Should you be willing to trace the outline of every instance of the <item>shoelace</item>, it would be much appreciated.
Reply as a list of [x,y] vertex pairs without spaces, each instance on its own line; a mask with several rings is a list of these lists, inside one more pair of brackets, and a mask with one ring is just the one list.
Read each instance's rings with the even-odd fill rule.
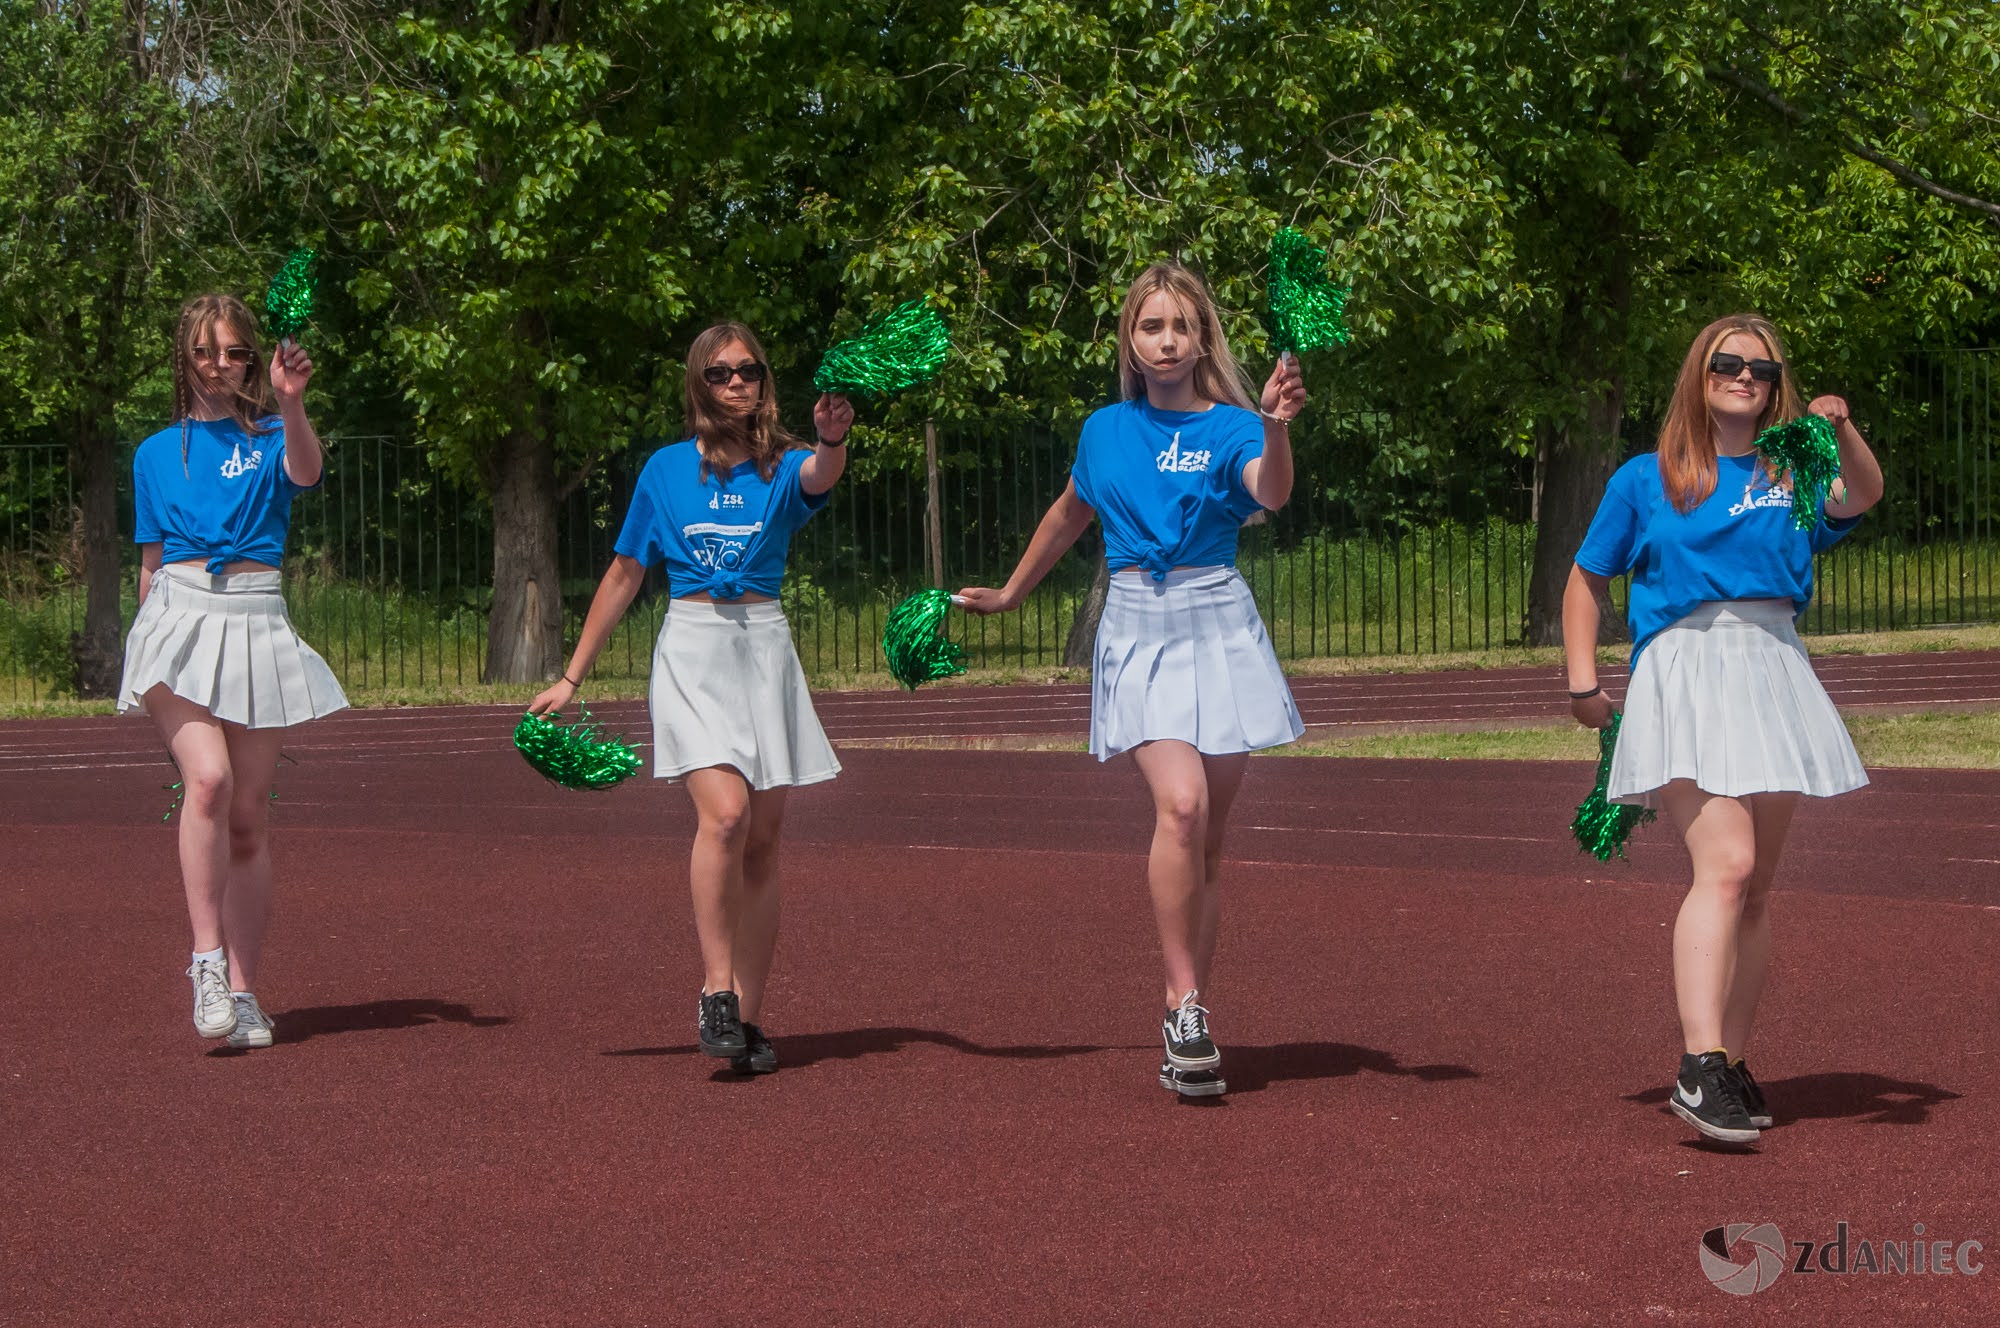
[[1207,1010],[1195,1002],[1197,993],[1191,991],[1183,999],[1175,1014],[1176,1028],[1176,1040],[1182,1043],[1197,1041],[1207,1036],[1206,1023]]
[[187,975],[196,980],[196,1000],[204,1012],[212,1012],[217,1006],[233,1006],[234,998],[229,990],[222,966],[205,962],[195,962],[187,971]]
[[270,1021],[256,1001],[254,997],[236,999],[235,1004],[239,1025],[245,1028],[270,1028]]

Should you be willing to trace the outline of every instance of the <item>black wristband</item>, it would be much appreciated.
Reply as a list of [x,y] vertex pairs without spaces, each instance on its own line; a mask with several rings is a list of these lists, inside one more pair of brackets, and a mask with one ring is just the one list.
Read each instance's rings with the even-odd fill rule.
[[1599,685],[1583,692],[1569,691],[1568,695],[1572,701],[1580,701],[1600,694],[1604,689]]
[[563,681],[570,684],[574,688],[580,689],[582,681],[570,679],[566,672],[562,676]]
[[844,448],[846,445],[846,437],[844,434],[840,439],[834,440],[819,439],[820,444],[827,447]]

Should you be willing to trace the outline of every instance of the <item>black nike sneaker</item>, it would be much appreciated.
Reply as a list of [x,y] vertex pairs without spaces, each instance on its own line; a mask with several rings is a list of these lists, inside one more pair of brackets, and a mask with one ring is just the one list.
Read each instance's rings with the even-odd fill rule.
[[1720,1050],[1684,1055],[1668,1103],[1673,1111],[1710,1139],[1733,1144],[1754,1144],[1759,1138],[1759,1130],[1753,1123],[1743,1102],[1737,1076]]

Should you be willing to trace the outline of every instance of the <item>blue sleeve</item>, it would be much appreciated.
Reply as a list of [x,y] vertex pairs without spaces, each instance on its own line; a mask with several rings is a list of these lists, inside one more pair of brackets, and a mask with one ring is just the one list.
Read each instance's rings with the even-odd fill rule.
[[1583,541],[1575,556],[1575,563],[1587,572],[1614,578],[1630,570],[1641,529],[1641,519],[1631,496],[1630,465],[1612,476]]
[[1829,517],[1822,512],[1820,521],[1810,534],[1810,545],[1813,553],[1818,554],[1831,548],[1847,535],[1857,528],[1862,518],[1858,515],[1840,518]]
[[830,499],[831,490],[816,494],[807,493],[803,487],[803,466],[814,453],[804,449],[795,449],[784,454],[773,482],[779,486],[785,527],[794,531],[802,527],[811,516],[825,507]]
[[1088,463],[1094,433],[1099,427],[1095,413],[1085,423],[1081,431],[1070,477],[1080,500],[1095,511],[1100,505],[1096,500],[1094,482]]
[[271,431],[261,436],[269,445],[276,461],[279,480],[284,489],[294,494],[321,488],[325,479],[325,464],[323,455],[320,475],[312,485],[299,485],[290,475],[284,464],[287,442],[282,422],[274,416],[259,423],[270,426]]
[[640,474],[622,526],[613,547],[615,553],[634,559],[647,569],[663,561],[664,551],[659,529],[664,513],[664,504],[657,492],[661,482],[659,468],[650,461]]
[[135,543],[142,545],[163,541],[154,487],[146,469],[146,450],[143,444],[134,454],[133,472],[135,515]]
[[1244,471],[1250,461],[1261,458],[1264,448],[1264,432],[1261,416],[1238,410],[1231,416],[1230,427],[1231,431],[1223,447],[1226,457],[1225,464],[1232,511],[1240,523],[1264,508],[1250,492],[1244,479]]

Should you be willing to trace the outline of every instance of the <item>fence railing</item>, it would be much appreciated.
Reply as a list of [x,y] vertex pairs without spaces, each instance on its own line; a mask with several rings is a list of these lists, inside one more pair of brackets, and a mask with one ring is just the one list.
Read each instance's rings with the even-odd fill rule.
[[[1500,462],[1471,477],[1385,479],[1369,469],[1390,419],[1356,415],[1319,419],[1297,441],[1299,473],[1291,504],[1244,530],[1239,559],[1281,657],[1425,653],[1510,646],[1521,642],[1534,537],[1530,464]],[[332,439],[325,487],[296,501],[284,583],[294,621],[350,688],[475,684],[484,666],[493,538],[490,507],[436,469],[422,448],[386,437]],[[888,609],[919,585],[1000,584],[1066,479],[1075,438],[1049,429],[939,428],[935,520],[924,468],[870,470],[860,454],[825,508],[795,538],[783,598],[806,667],[819,677],[880,671],[879,640]],[[1889,475],[1889,495],[1858,532],[1819,560],[1817,595],[1802,627],[1818,634],[2000,620],[2000,490],[1994,470],[2000,437],[2000,351],[1924,356],[1898,396],[1856,406]],[[71,685],[70,638],[83,620],[76,491],[60,447],[0,447],[0,696],[30,699]],[[1030,670],[1057,666],[1101,548],[1094,528],[1018,612],[959,624],[973,667]],[[599,467],[561,505],[558,546],[568,641],[573,642],[650,446],[639,446]],[[599,661],[598,674],[644,677],[667,597],[658,572]],[[130,492],[122,493],[121,531],[131,532]]]

